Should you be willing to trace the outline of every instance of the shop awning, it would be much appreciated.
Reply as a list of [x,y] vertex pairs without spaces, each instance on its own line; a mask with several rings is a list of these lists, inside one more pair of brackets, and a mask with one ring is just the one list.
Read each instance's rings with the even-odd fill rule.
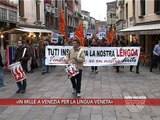
[[20,28],[15,28],[5,31],[1,31],[2,34],[7,34],[5,33],[12,34],[18,34],[26,32],[30,32],[39,33],[52,33],[52,31],[51,30],[43,29],[32,28],[22,27],[18,27]]
[[151,24],[147,25],[141,25],[135,26],[120,30],[120,32],[125,32],[128,33],[126,32],[130,33],[134,33],[138,32],[140,34],[160,34],[160,24]]
[[51,30],[43,29],[31,28],[23,27],[19,27],[21,28],[17,28],[15,29],[20,31],[27,32],[34,32],[37,33],[35,32],[39,33],[37,32],[46,33],[52,33],[52,31]]

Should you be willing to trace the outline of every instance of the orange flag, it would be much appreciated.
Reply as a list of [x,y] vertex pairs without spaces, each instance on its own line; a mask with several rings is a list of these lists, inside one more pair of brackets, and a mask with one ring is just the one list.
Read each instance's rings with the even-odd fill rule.
[[79,41],[82,46],[84,46],[84,40],[83,27],[82,23],[81,21],[75,33],[75,36]]
[[66,25],[64,17],[62,10],[63,9],[60,9],[60,13],[59,22],[59,31],[63,36],[64,34],[65,39],[66,38],[65,25]]
[[112,43],[114,35],[114,31],[112,27],[110,27],[108,33],[106,37],[107,42],[108,46],[111,42]]

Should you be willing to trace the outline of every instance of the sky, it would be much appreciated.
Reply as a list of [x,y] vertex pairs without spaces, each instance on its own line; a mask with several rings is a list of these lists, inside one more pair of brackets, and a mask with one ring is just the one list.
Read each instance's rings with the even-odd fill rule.
[[81,0],[81,8],[82,10],[86,10],[86,11],[90,12],[90,16],[93,17],[98,20],[106,20],[103,18],[106,18],[106,9],[107,11],[106,3],[109,2],[116,1],[114,0]]

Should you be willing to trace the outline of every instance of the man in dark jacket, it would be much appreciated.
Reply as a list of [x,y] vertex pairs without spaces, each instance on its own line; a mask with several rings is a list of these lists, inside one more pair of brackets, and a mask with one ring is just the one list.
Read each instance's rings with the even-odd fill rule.
[[[30,55],[26,47],[23,45],[22,41],[19,40],[17,46],[18,44],[18,47],[15,52],[15,57],[14,62],[16,62],[20,61],[23,69],[26,73],[27,69],[27,63],[30,57]],[[27,82],[25,78],[21,83],[21,81],[17,82],[17,85],[19,89],[15,92],[17,93],[25,93],[27,84]],[[26,51],[24,57],[22,57],[22,56],[24,52],[24,49],[26,48]]]
[[[135,47],[140,47],[140,45],[137,40],[136,37],[133,37],[133,40],[131,44],[130,45],[130,46]],[[136,73],[139,74],[139,60],[136,67]],[[132,72],[133,66],[130,66],[130,72]]]

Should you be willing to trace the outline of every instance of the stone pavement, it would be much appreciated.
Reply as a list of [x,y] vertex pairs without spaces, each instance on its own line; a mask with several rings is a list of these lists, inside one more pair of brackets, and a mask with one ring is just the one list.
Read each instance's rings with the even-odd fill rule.
[[[0,106],[0,120],[160,120],[160,106],[146,106],[139,112],[135,113],[129,111],[125,105],[121,106],[116,106],[118,105],[112,106],[113,105],[107,106],[91,106],[87,105],[83,106],[61,106],[50,106]],[[153,70],[153,74],[149,72],[149,68],[145,67],[140,67],[140,73],[139,75],[134,72],[129,72],[129,67],[125,67],[124,69],[120,69],[120,73],[116,73],[114,67],[99,67],[99,73],[97,74],[91,72],[90,67],[85,67],[84,69],[82,81],[82,98],[122,98],[125,96],[145,96],[148,98],[160,98],[160,71]],[[6,86],[0,88],[0,98],[70,98],[74,97],[71,92],[72,91],[71,84],[64,71],[64,67],[57,67],[55,68],[51,68],[50,73],[43,75],[41,73],[38,69],[31,74],[27,74],[28,85],[27,90],[25,94],[15,94],[17,87],[10,73],[5,71]]]

